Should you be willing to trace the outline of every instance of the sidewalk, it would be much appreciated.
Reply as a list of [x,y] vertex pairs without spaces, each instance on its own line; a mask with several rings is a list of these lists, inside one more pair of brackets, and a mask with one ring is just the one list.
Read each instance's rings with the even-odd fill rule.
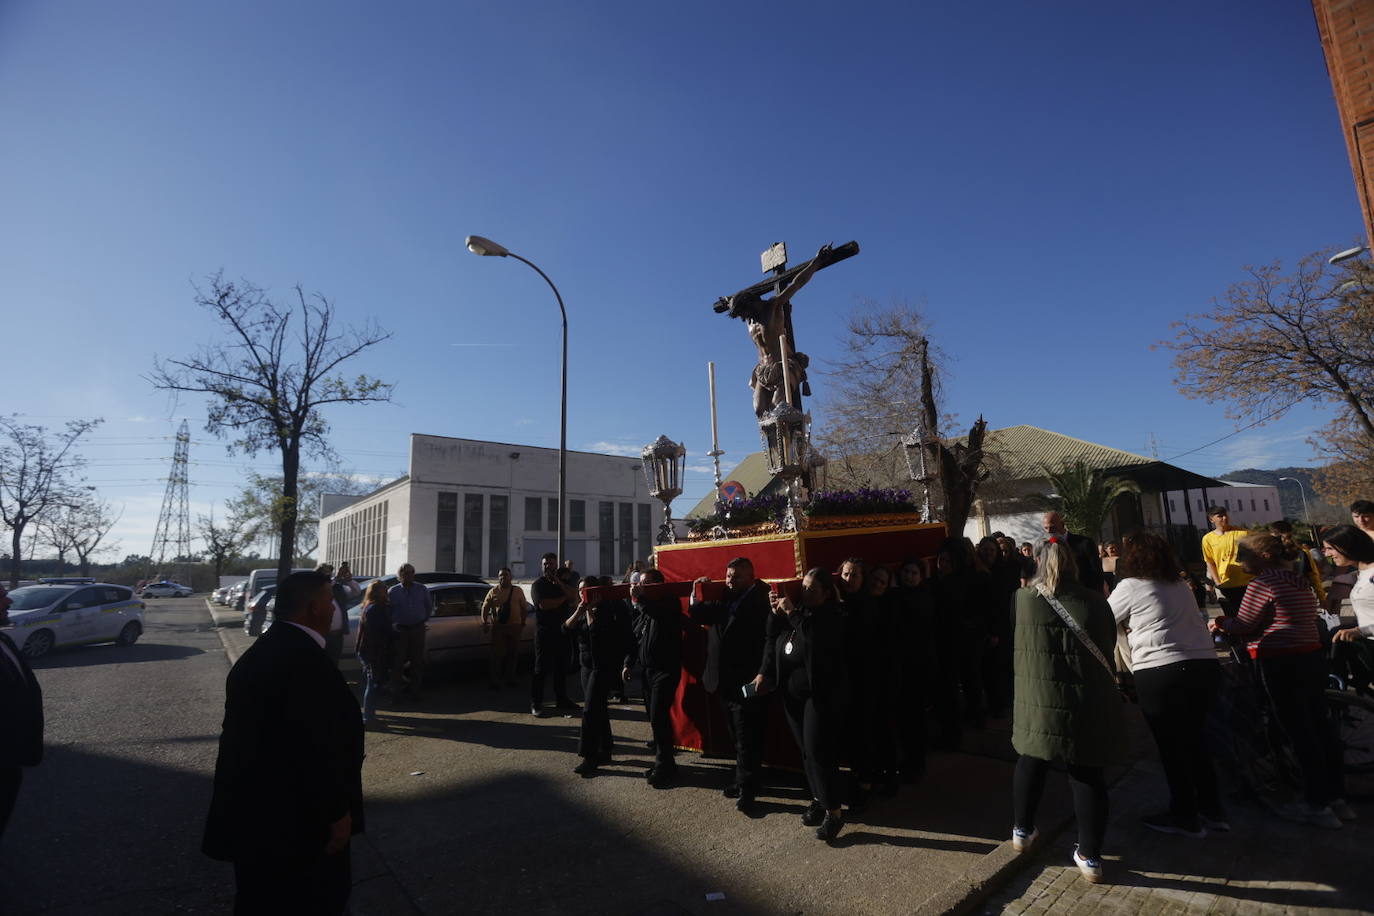
[[[1157,809],[1165,791],[1143,723],[1132,714],[1132,751],[1145,757],[1129,769],[1113,771],[1111,850],[1129,852],[1129,858],[1108,860],[1110,885],[1089,886],[1068,863],[1073,828],[1066,776],[1053,775],[1042,808],[1040,850],[1016,857],[1008,841],[1012,753],[1006,723],[966,734],[964,752],[931,755],[929,779],[855,818],[828,850],[791,822],[804,806],[782,786],[767,797],[762,818],[743,818],[718,797],[723,762],[682,753],[683,785],[666,793],[648,790],[640,777],[646,728],[636,706],[612,707],[618,762],[604,777],[582,781],[571,776],[577,719],[530,720],[522,692],[484,690],[476,680],[436,689],[421,709],[384,710],[385,727],[368,733],[369,830],[355,844],[354,915],[469,912],[907,914],[1160,912],[1183,913],[1274,911],[1281,907],[1356,907],[1374,902],[1367,852],[1374,837],[1374,805],[1352,800],[1366,820],[1338,832],[1284,823],[1256,810],[1233,806],[1235,831],[1196,841],[1156,834],[1137,825],[1140,813]],[[231,662],[251,643],[233,610],[211,608]],[[493,846],[511,851],[495,866],[475,851]],[[828,876],[820,881],[798,879],[798,870]],[[356,668],[345,658],[345,675],[356,681]]]

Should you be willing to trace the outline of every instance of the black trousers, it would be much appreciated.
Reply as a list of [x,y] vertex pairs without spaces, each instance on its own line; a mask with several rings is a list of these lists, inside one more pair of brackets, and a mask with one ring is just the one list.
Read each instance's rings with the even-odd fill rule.
[[1214,659],[1190,659],[1162,666],[1135,670],[1134,676],[1140,707],[1155,740],[1170,792],[1170,813],[1192,821],[1199,813],[1218,814],[1221,810],[1217,781],[1207,743],[1206,718],[1221,677],[1220,664]]
[[613,744],[608,707],[609,694],[621,683],[620,672],[582,667],[580,671],[584,698],[578,753],[581,757],[597,759],[611,757]]
[[311,863],[235,863],[236,892],[233,911],[236,916],[296,916],[303,913],[312,916],[335,916],[345,911],[351,890],[351,852],[346,846],[339,854],[323,856]]
[[22,780],[22,768],[18,766],[0,766],[0,838],[2,838],[15,805]]
[[1263,658],[1259,660],[1261,680],[1279,725],[1288,739],[1301,771],[1304,799],[1311,806],[1322,807],[1344,794],[1341,750],[1334,726],[1327,718],[1324,705],[1325,653],[1319,649],[1303,655]]
[[[1085,858],[1095,858],[1101,855],[1108,817],[1108,798],[1103,767],[1087,767],[1069,764],[1068,769],[1078,830],[1078,853]],[[1036,814],[1051,765],[1050,761],[1023,755],[1017,761],[1013,779],[1014,811],[1014,826],[1028,832],[1034,829]]]
[[552,676],[555,699],[560,702],[567,702],[567,677],[569,673],[569,641],[560,626],[540,626],[536,628],[534,644],[535,651],[533,674],[531,684],[531,704],[542,704],[546,677]]
[[927,688],[928,674],[924,671],[905,670],[902,675],[899,701],[894,705],[895,725],[900,767],[904,774],[918,776],[923,775],[926,767],[926,756],[928,747]]
[[671,719],[671,711],[680,677],[680,669],[665,669],[645,668],[642,673],[645,690],[645,701],[654,742],[656,763],[670,766],[674,764],[674,736]]
[[747,699],[738,694],[738,687],[719,695],[725,709],[727,724],[736,749],[736,782],[744,793],[752,794],[758,791],[766,720],[765,698],[757,697]]
[[782,695],[787,720],[802,756],[803,767],[813,798],[830,811],[839,809],[841,802],[839,771],[836,756],[838,734],[842,729],[843,707],[834,708],[823,703],[819,704],[809,695],[799,697],[785,690]]

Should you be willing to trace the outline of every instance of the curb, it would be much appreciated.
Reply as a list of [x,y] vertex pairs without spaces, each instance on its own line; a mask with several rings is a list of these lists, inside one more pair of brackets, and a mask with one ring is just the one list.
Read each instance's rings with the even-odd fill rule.
[[[1034,847],[1021,854],[1016,853],[1009,838],[988,854],[963,876],[962,883],[951,886],[928,899],[915,912],[920,916],[967,916],[1021,871],[1035,862],[1048,844],[1056,840],[1076,823],[1075,815],[1071,812],[1045,826],[1043,821],[1038,826],[1041,835]],[[1140,760],[1136,760],[1124,767],[1107,785],[1109,793],[1135,772]]]

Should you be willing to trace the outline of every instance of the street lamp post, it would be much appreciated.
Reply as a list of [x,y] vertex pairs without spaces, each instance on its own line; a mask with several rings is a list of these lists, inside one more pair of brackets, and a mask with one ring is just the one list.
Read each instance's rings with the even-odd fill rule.
[[544,279],[554,293],[560,309],[562,325],[559,468],[558,473],[557,550],[560,563],[567,559],[566,548],[566,481],[567,443],[567,384],[568,326],[565,306],[558,289],[551,280],[539,267],[529,260],[488,239],[475,235],[466,237],[466,245],[469,251],[480,256],[512,257],[528,265]]
[[1305,518],[1310,530],[1312,526],[1310,512],[1305,494],[1305,489],[1300,479],[1289,477],[1279,477],[1280,482],[1286,480],[1294,482],[1298,485],[1303,506]]

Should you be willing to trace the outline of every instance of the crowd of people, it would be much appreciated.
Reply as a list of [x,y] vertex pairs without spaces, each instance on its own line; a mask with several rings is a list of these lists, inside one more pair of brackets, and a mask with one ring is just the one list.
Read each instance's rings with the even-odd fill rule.
[[[590,778],[613,759],[610,701],[638,674],[655,757],[646,779],[657,790],[678,784],[673,716],[688,629],[705,631],[701,685],[716,698],[734,748],[735,766],[721,793],[745,814],[755,810],[762,783],[768,705],[777,700],[794,739],[811,799],[800,820],[828,843],[877,796],[924,777],[929,747],[958,747],[965,728],[1010,715],[1014,751],[1011,846],[1020,853],[1035,847],[1040,799],[1055,763],[1067,769],[1077,821],[1074,864],[1089,881],[1100,881],[1108,813],[1105,768],[1126,760],[1126,674],[1155,742],[1167,784],[1169,806],[1143,818],[1148,828],[1190,838],[1230,829],[1209,747],[1208,715],[1222,680],[1220,648],[1233,645],[1237,664],[1247,666],[1298,762],[1302,789],[1277,812],[1296,821],[1335,829],[1355,814],[1346,802],[1338,742],[1321,708],[1329,645],[1347,670],[1374,671],[1374,502],[1352,505],[1352,522],[1322,531],[1320,555],[1305,550],[1284,524],[1253,533],[1232,527],[1224,508],[1212,507],[1202,548],[1207,584],[1221,611],[1210,622],[1192,580],[1168,540],[1151,531],[1137,531],[1101,549],[1052,511],[1043,517],[1044,538],[1032,545],[995,534],[978,542],[947,536],[932,558],[911,557],[891,566],[849,557],[835,569],[813,568],[797,583],[764,583],[745,556],[729,561],[721,584],[699,579],[686,613],[658,570],[637,565],[626,573],[627,598],[613,597],[608,578],[581,578],[548,553],[527,599],[505,568],[481,605],[481,618],[491,637],[490,685],[513,685],[520,631],[533,616],[535,653],[529,711],[543,717],[546,684],[558,709],[582,712],[575,773]],[[309,879],[346,890],[348,837],[361,829],[361,733],[385,684],[418,698],[424,674],[424,623],[434,609],[408,563],[393,587],[369,583],[355,639],[365,681],[361,721],[328,652],[310,653],[332,647],[344,584],[327,569],[289,576],[279,592],[276,625],[247,652],[231,672],[206,852],[234,862],[242,901],[280,893],[281,864],[252,852],[263,820],[281,824],[283,843],[321,842],[326,854]],[[316,776],[304,783],[278,780],[279,796],[253,795],[259,743],[268,740]],[[1357,626],[1330,626],[1322,608],[1349,596]],[[574,666],[580,671],[583,705],[568,696],[566,681]]]

